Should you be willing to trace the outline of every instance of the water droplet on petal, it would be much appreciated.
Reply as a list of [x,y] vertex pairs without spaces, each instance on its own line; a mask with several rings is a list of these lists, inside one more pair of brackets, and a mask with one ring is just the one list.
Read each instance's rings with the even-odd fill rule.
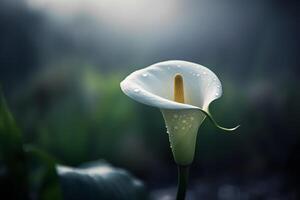
[[144,77],[147,77],[148,75],[149,74],[145,73],[141,75]]
[[217,85],[217,88],[220,88],[220,85]]
[[200,77],[200,74],[196,74],[197,77]]
[[182,66],[178,65],[176,66],[179,68]]
[[203,73],[204,75],[207,74],[205,71]]
[[135,93],[139,93],[140,91],[141,90],[137,88],[135,89],[134,90]]
[[172,68],[168,67],[166,68],[169,70]]
[[219,93],[215,93],[215,96],[219,96]]

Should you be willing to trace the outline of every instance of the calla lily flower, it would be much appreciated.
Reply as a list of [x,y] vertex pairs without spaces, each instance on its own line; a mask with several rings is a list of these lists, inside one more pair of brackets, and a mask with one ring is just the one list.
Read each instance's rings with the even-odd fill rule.
[[175,60],[176,61],[167,61],[154,64],[146,68],[133,72],[122,81],[120,85],[123,92],[132,99],[147,105],[159,108],[163,115],[169,136],[169,140],[171,144],[172,152],[176,163],[180,165],[189,165],[193,161],[198,129],[206,117],[217,127],[223,130],[228,131],[235,130],[238,126],[230,129],[219,126],[212,117],[209,111],[209,106],[211,102],[221,97],[222,93],[222,86],[220,81],[216,75],[209,69],[201,65],[195,63]]

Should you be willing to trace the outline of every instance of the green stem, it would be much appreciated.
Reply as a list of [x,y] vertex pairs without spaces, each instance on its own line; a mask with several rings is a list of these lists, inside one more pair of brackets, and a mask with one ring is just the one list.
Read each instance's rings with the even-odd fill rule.
[[188,183],[189,167],[190,166],[186,166],[178,165],[178,182],[177,193],[176,200],[184,200],[185,198]]

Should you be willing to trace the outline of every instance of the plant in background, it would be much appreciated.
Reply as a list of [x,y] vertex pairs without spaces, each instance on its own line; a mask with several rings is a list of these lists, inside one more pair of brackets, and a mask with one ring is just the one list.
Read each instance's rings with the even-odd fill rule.
[[148,194],[145,187],[142,182],[137,179],[124,169],[117,168],[102,160],[87,163],[75,168],[57,164],[57,160],[49,154],[41,149],[31,144],[24,144],[21,131],[17,126],[14,119],[7,106],[0,90],[0,192],[1,198],[7,199],[26,200],[32,199],[49,200],[66,200],[85,199],[96,200],[100,199],[133,200],[148,199]]
[[198,64],[184,61],[166,61],[154,64],[148,67],[134,72],[124,79],[120,85],[123,92],[128,96],[141,103],[159,108],[163,115],[167,129],[174,159],[178,166],[178,184],[177,199],[181,200],[185,198],[188,177],[189,167],[193,160],[195,151],[196,140],[198,129],[206,117],[218,128],[227,131],[233,131],[239,127],[229,128],[225,128],[218,125],[209,112],[209,106],[211,102],[221,97],[222,93],[222,89],[221,82],[215,74],[207,68]]

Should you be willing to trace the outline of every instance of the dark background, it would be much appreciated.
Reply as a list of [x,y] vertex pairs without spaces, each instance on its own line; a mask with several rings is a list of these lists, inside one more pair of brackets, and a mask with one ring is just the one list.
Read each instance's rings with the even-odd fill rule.
[[64,164],[76,166],[84,162],[102,158],[117,166],[125,168],[144,181],[155,196],[163,196],[166,200],[176,184],[176,167],[172,158],[162,116],[157,109],[138,104],[125,96],[119,88],[119,82],[133,71],[157,62],[175,59],[191,61],[201,64],[216,72],[222,82],[224,92],[223,97],[211,106],[212,112],[218,122],[225,126],[242,125],[234,134],[224,133],[216,129],[206,120],[199,130],[195,161],[191,169],[190,192],[191,198],[218,199],[296,199],[296,192],[300,182],[299,177],[300,144],[299,125],[300,120],[299,91],[300,14],[298,1],[260,0],[245,1],[229,0],[222,1],[212,0],[163,1],[131,0],[75,1],[61,0],[0,0],[0,81],[9,105],[23,132],[23,138],[26,143],[33,143],[56,157]]

